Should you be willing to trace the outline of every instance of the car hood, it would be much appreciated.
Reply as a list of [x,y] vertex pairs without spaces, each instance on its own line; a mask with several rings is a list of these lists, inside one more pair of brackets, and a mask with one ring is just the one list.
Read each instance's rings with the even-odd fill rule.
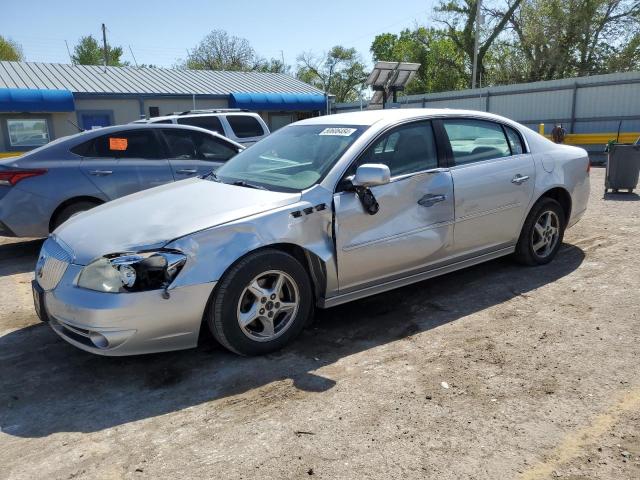
[[198,178],[193,178],[142,191],[107,203],[72,218],[55,230],[54,235],[73,251],[75,264],[85,265],[101,255],[137,250],[141,248],[157,248],[176,238],[198,231],[297,202],[300,198],[300,193],[281,193],[225,184]]

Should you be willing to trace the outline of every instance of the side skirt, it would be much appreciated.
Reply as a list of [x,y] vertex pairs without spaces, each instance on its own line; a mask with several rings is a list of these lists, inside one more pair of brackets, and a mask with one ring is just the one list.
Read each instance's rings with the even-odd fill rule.
[[472,266],[504,256],[511,254],[515,251],[515,246],[510,246],[493,252],[487,253],[468,259],[432,269],[430,270],[376,285],[352,292],[324,299],[320,298],[317,303],[318,307],[323,308],[327,308],[381,293],[445,274]]

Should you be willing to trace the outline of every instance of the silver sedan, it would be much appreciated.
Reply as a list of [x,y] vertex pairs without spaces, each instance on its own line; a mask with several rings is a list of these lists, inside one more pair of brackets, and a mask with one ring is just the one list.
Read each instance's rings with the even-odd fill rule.
[[495,115],[471,111],[404,109],[353,113],[311,118],[286,127],[231,159],[214,174],[162,186],[121,198],[74,217],[55,231],[44,244],[37,265],[33,290],[37,312],[63,339],[84,350],[104,355],[127,355],[196,347],[201,328],[208,328],[223,346],[242,355],[264,354],[282,347],[298,335],[316,308],[330,307],[507,255],[526,265],[545,265],[558,253],[565,230],[584,216],[589,192],[589,159],[583,149],[555,144],[524,126]]

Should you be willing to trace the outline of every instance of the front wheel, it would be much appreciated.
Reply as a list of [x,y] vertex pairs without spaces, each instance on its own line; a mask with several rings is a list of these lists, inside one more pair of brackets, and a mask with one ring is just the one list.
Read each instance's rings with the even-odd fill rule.
[[313,305],[313,298],[310,280],[304,267],[292,256],[279,250],[265,249],[249,255],[234,266],[225,274],[216,289],[207,316],[207,322],[214,337],[226,348],[238,354],[250,356],[264,354],[280,349],[295,338],[302,330],[310,317]]
[[564,212],[560,204],[553,199],[545,197],[538,201],[529,214],[524,224],[516,247],[515,258],[521,263],[528,265],[541,265],[549,263],[556,255],[561,245],[566,225]]

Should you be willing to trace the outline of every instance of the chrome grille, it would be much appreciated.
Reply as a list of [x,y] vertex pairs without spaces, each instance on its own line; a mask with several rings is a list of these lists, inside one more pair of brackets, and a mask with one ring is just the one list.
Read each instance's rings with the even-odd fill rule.
[[55,239],[50,237],[44,242],[36,267],[35,276],[38,283],[45,291],[53,290],[60,281],[73,257],[69,250],[56,241]]

